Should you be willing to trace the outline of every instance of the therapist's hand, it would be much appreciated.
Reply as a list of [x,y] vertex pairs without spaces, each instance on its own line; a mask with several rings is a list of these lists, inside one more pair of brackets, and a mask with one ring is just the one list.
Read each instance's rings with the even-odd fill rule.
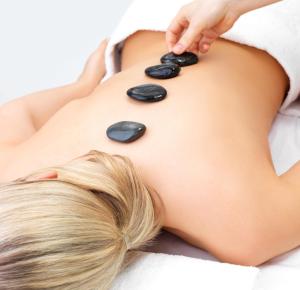
[[184,6],[173,20],[166,33],[166,39],[169,51],[172,51],[177,54],[180,54],[187,50],[195,52],[200,52],[204,53],[208,51],[214,40],[224,33],[229,30],[240,16],[245,13],[252,10],[280,1],[281,0],[196,0],[187,5]]
[[195,52],[199,51],[203,53],[207,52],[214,40],[227,31],[232,27],[235,21],[239,18],[240,14],[238,10],[235,6],[236,0],[197,0],[187,5],[183,6],[169,27],[166,34],[166,38],[169,51],[172,51],[177,54],[180,54],[187,50]]

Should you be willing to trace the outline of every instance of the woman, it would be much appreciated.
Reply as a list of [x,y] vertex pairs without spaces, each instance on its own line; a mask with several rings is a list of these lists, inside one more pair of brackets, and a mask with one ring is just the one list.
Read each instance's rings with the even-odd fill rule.
[[[268,143],[268,135],[274,118],[283,101],[290,101],[294,86],[287,76],[286,67],[281,66],[276,59],[263,50],[218,38],[207,54],[200,56],[199,64],[184,68],[179,77],[168,80],[151,80],[143,74],[144,68],[158,63],[160,57],[166,52],[165,32],[137,31],[125,40],[121,55],[122,67],[120,72],[98,86],[105,72],[103,58],[105,43],[92,55],[82,75],[76,83],[62,88],[27,96],[1,107],[1,149],[0,228],[1,235],[0,256],[0,289],[108,289],[116,275],[134,256],[134,250],[140,249],[151,241],[162,227],[178,235],[190,243],[210,252],[222,261],[244,265],[257,265],[300,245],[300,167],[298,163],[284,175],[277,177],[272,163]],[[134,143],[122,144],[109,140],[105,133],[109,125],[124,120],[136,121],[147,125],[146,134]],[[168,91],[168,97],[162,102],[146,104],[129,99],[126,95],[127,88],[150,82],[163,85]],[[141,5],[146,5],[146,1],[136,1]]]

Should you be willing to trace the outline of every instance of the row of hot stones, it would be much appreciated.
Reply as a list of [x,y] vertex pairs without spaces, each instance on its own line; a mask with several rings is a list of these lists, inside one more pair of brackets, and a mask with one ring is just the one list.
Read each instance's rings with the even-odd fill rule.
[[[162,56],[160,65],[151,66],[145,70],[145,74],[150,77],[156,79],[170,79],[178,76],[181,70],[181,67],[189,66],[198,63],[198,56],[190,52],[186,52],[180,55],[177,55],[173,53],[169,53]],[[116,142],[127,143],[133,142],[143,136],[146,130],[146,125],[137,122],[127,121],[123,121],[113,124],[106,131],[107,137]],[[131,88],[127,91],[127,95],[131,98],[137,101],[150,103],[162,101],[167,97],[167,90],[162,86],[155,84],[144,84],[142,85]]]

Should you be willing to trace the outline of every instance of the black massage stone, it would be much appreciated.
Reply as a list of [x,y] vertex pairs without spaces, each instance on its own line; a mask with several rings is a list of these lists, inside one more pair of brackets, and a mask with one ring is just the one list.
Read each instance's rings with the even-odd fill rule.
[[152,66],[146,69],[145,71],[146,75],[152,78],[159,79],[168,79],[172,78],[177,77],[180,72],[181,68],[176,64],[172,63],[167,63],[169,64],[164,64]]
[[146,126],[140,123],[127,121],[124,121],[114,124],[107,129],[107,135],[111,140],[123,143],[129,143],[134,141],[138,139],[143,136],[146,130]]
[[127,95],[135,100],[145,102],[155,102],[162,101],[167,96],[167,92],[166,89],[161,86],[153,84],[146,84],[138,86],[132,88],[127,91]]
[[193,65],[198,63],[199,59],[197,55],[191,52],[184,52],[183,54],[179,55],[177,55],[172,52],[171,53],[165,54],[161,59],[161,63],[166,64],[168,64],[173,63],[178,65],[181,67]]

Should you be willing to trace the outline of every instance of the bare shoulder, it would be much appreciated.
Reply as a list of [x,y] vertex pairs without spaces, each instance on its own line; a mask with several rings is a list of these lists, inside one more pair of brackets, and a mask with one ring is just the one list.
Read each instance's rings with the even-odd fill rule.
[[9,180],[4,176],[6,176],[9,170],[9,169],[14,162],[15,158],[16,147],[15,146],[7,145],[1,145],[0,143],[0,183],[2,182],[6,182]]

